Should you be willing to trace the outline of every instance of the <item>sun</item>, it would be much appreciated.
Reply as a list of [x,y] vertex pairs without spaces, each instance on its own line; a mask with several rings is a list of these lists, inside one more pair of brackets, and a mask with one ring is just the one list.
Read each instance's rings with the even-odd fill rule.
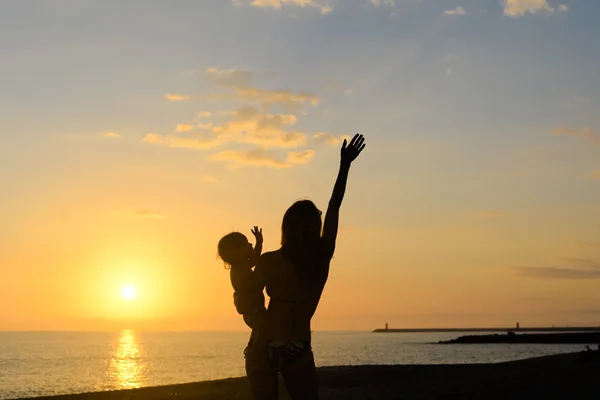
[[128,285],[126,286],[125,286],[121,289],[121,293],[122,297],[128,300],[134,299],[136,296],[136,289],[134,286]]

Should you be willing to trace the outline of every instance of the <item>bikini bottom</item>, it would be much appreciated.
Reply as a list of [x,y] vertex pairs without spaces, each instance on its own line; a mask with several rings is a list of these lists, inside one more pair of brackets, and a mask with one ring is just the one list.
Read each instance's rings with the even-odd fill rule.
[[[269,342],[264,350],[264,356],[271,367],[277,370],[281,370],[281,368],[288,366],[293,363],[307,352],[312,350],[310,342],[298,340],[293,340],[291,341],[277,341]],[[244,353],[245,357],[247,357],[247,352],[252,347],[254,339],[251,339]]]

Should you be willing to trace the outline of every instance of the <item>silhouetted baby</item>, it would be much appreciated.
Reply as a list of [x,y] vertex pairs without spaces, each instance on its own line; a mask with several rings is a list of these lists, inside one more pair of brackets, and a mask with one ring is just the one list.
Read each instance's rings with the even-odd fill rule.
[[243,319],[248,326],[253,329],[257,328],[266,313],[263,291],[264,286],[259,283],[252,270],[261,254],[263,241],[262,230],[256,226],[251,230],[256,240],[256,244],[254,248],[249,242],[246,236],[239,232],[233,232],[223,237],[218,244],[218,253],[220,257],[230,269],[230,277],[232,286],[234,290],[234,304],[238,313],[243,315]]

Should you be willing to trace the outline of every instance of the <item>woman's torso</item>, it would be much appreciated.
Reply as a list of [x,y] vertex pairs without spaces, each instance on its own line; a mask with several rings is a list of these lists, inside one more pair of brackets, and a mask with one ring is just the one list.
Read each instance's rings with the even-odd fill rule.
[[299,279],[293,265],[283,255],[282,250],[263,254],[267,293],[270,298],[268,312],[271,323],[270,335],[274,341],[285,341],[298,340],[310,342],[311,338],[311,320],[317,308],[328,274],[330,260],[320,257],[315,258],[314,272],[309,279]]

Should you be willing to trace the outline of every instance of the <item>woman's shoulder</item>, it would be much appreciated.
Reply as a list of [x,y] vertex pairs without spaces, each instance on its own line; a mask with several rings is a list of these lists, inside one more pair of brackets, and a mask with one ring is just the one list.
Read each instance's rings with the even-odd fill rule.
[[278,261],[282,259],[281,249],[277,250],[263,253],[260,257],[259,259],[259,263],[264,264],[271,264]]

